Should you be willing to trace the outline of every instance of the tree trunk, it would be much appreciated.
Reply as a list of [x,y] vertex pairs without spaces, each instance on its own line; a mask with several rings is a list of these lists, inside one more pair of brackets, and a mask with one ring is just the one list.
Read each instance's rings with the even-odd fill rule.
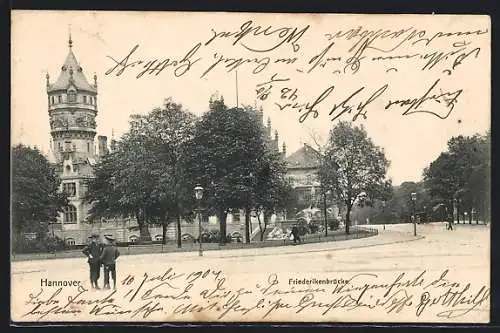
[[220,240],[220,245],[225,245],[226,241],[226,232],[227,234],[226,223],[227,214],[225,210],[226,209],[221,209],[217,214],[217,216],[219,220],[221,237]]
[[247,208],[245,208],[245,241],[246,243],[250,243],[250,219],[251,221],[250,214],[250,210],[247,206]]
[[460,224],[460,210],[458,202],[456,206],[457,210],[457,224]]
[[263,215],[264,221],[264,228],[262,233],[261,234],[261,241],[263,241],[263,237],[267,229],[267,228],[269,221],[269,216],[270,218],[269,214],[265,211],[264,212],[264,217]]
[[162,227],[162,244],[166,245],[166,236],[167,224],[166,220],[163,220]]
[[259,227],[260,235],[260,241],[263,241],[264,232],[265,232],[264,228],[263,228],[261,219],[260,218],[260,212],[257,212],[257,218]]
[[352,204],[351,203],[347,203],[346,212],[346,217],[345,226],[346,234],[349,235],[350,219],[350,213],[352,208]]
[[468,213],[469,217],[469,224],[472,224],[472,209],[469,209],[469,215]]
[[177,228],[176,232],[177,236],[177,247],[180,248],[182,247],[181,230],[181,217],[179,213],[177,213],[177,219],[176,224]]
[[151,238],[148,226],[147,220],[147,216],[145,210],[143,210],[142,213],[139,211],[136,212],[136,217],[139,228],[140,234],[140,240],[143,241],[151,241]]

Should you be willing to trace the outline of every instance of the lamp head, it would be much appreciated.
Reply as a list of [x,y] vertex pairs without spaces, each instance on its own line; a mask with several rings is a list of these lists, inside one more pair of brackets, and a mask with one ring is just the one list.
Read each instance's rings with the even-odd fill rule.
[[198,184],[194,189],[195,197],[197,200],[201,200],[203,196],[203,190],[205,189]]

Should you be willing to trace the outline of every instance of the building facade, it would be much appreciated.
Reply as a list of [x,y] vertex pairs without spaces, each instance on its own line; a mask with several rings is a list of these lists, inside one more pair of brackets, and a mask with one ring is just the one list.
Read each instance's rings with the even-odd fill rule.
[[87,182],[93,175],[93,167],[98,161],[100,156],[107,152],[105,136],[98,136],[99,147],[95,146],[97,106],[97,76],[94,74],[92,85],[87,79],[73,52],[73,42],[69,37],[69,50],[58,77],[55,81],[51,82],[49,74],[46,75],[46,82],[51,141],[49,156],[49,161],[53,163],[61,179],[60,190],[68,194],[69,203],[52,227],[53,232],[57,232],[71,244],[81,242],[82,236],[65,237],[65,232],[73,230],[79,230],[87,221],[89,206],[84,199],[87,188]]

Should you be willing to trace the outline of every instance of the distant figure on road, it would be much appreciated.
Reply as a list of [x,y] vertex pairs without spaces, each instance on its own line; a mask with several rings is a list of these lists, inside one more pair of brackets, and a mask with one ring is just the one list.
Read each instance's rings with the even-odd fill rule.
[[448,223],[447,224],[447,228],[445,229],[449,230],[453,230],[453,217],[450,215],[448,215],[447,218]]
[[99,244],[98,240],[100,235],[93,233],[89,238],[91,239],[91,243],[85,247],[82,251],[88,258],[88,262],[90,271],[90,276],[91,284],[92,288],[99,289],[98,282],[100,275],[100,269],[101,265],[100,258],[103,248],[102,244]]
[[113,280],[114,289],[116,289],[116,259],[121,255],[114,243],[114,238],[109,236],[105,236],[106,240],[108,241],[104,248],[100,258],[102,263],[104,267],[104,289],[110,289],[109,280],[109,276],[110,272]]
[[297,242],[301,243],[301,239],[299,233],[298,227],[294,225],[291,232],[293,236],[293,241],[295,245]]
[[448,230],[453,230],[453,222],[452,221],[448,221],[447,231]]

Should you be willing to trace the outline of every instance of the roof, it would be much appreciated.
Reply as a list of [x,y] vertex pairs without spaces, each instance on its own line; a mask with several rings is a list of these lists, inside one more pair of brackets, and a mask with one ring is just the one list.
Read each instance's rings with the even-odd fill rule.
[[57,80],[54,84],[49,85],[48,91],[63,90],[67,90],[71,85],[75,86],[77,90],[83,90],[91,92],[96,92],[97,90],[94,86],[90,85],[87,80],[83,73],[83,69],[79,64],[70,46],[69,52],[63,65],[61,68],[61,72]]
[[320,163],[319,158],[319,152],[307,144],[303,144],[305,145],[290,155],[286,160],[288,168],[314,168],[318,167]]

